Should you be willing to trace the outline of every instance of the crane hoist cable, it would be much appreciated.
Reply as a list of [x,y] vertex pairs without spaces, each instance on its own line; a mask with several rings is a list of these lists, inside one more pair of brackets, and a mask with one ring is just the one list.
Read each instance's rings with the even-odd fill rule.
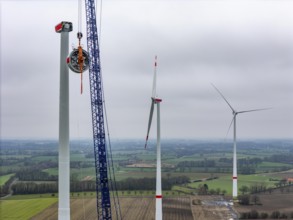
[[78,32],[81,32],[82,28],[82,0],[78,0]]
[[89,53],[82,48],[81,44],[81,40],[83,36],[82,32],[81,19],[81,15],[82,7],[81,0],[78,0],[78,30],[77,34],[78,42],[78,47],[73,49],[73,51],[72,51],[67,59],[67,62],[70,69],[74,72],[80,74],[81,83],[80,87],[81,95],[83,92],[83,72],[87,70],[89,67]]
[[83,36],[81,31],[82,27],[82,20],[81,16],[82,6],[82,1],[80,0],[78,0],[78,31],[77,35],[78,41],[78,60],[79,68],[81,79],[81,83],[80,87],[81,95],[83,92],[83,68],[84,62],[83,51],[81,45],[81,39]]
[[77,35],[79,41],[78,48],[78,59],[79,69],[81,77],[81,83],[80,90],[82,95],[83,92],[83,69],[84,63],[83,50],[80,43],[82,37],[82,33],[80,32],[78,32]]

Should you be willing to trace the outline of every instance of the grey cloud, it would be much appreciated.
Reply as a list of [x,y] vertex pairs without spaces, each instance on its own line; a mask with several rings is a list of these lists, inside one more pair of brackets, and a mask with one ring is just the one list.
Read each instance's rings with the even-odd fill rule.
[[[224,137],[231,119],[231,113],[229,109],[209,83],[215,83],[236,109],[244,109],[270,107],[274,108],[261,114],[252,114],[239,118],[239,137],[291,137],[293,128],[293,105],[292,101],[293,67],[292,16],[290,10],[281,8],[283,3],[275,3],[278,7],[273,7],[275,14],[269,16],[270,6],[258,11],[265,2],[259,1],[253,8],[249,8],[249,3],[242,3],[233,10],[225,4],[235,4],[225,0],[222,5],[213,1],[202,2],[182,1],[174,1],[167,5],[166,1],[158,1],[155,8],[149,1],[128,1],[124,2],[108,1],[104,2],[101,39],[101,57],[107,109],[110,126],[114,137],[135,137],[144,138],[149,113],[153,71],[154,56],[158,54],[158,93],[163,100],[161,107],[162,115],[162,137]],[[15,14],[1,13],[5,19],[1,28],[1,105],[1,125],[2,135],[6,137],[21,136],[56,137],[58,126],[59,60],[59,36],[54,31],[54,25],[61,20],[71,20],[76,24],[76,3],[66,7],[67,1],[59,1],[59,9],[55,8],[56,1],[35,2],[27,1],[23,4],[18,1],[28,13],[24,19],[14,19]],[[88,73],[84,73],[84,95],[79,94],[79,75],[70,72],[70,104],[71,130],[74,137],[91,136],[91,132]],[[70,44],[77,44],[76,29],[70,35]],[[7,10],[12,6],[6,0],[1,8]],[[82,41],[86,49],[86,36]],[[24,99],[26,104],[19,108]],[[14,30],[16,24],[19,28]]]

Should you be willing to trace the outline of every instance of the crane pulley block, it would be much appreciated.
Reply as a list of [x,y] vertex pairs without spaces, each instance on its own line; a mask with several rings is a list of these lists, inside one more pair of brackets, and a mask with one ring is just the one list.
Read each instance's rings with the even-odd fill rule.
[[78,32],[77,34],[77,38],[80,39],[84,36],[83,35],[82,32]]

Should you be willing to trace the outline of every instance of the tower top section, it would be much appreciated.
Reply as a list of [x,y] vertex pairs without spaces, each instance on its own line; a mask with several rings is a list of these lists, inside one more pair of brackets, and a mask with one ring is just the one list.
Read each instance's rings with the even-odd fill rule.
[[72,22],[70,22],[62,21],[62,22],[58,24],[55,26],[55,30],[57,33],[66,32],[71,32],[73,29]]

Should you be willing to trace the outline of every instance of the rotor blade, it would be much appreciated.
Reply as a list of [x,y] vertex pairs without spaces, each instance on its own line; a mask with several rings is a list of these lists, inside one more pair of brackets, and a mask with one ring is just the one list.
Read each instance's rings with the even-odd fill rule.
[[255,109],[243,111],[235,112],[238,113],[243,113],[256,111],[260,111],[272,109],[273,108],[264,108],[260,109]]
[[235,117],[235,115],[234,115],[230,124],[228,130],[226,134],[225,140],[226,140],[231,127],[234,121]]
[[229,106],[233,112],[236,112],[227,100],[224,96],[215,85],[211,83],[211,84],[218,92]]
[[152,102],[150,112],[148,126],[147,134],[146,139],[145,147],[146,149],[149,134],[151,126],[153,114],[154,108],[154,103],[155,103],[153,99],[152,98]]
[[157,56],[155,56],[154,71],[153,85],[152,92],[152,98],[155,98],[156,96],[156,77],[157,73],[156,75],[157,69]]

